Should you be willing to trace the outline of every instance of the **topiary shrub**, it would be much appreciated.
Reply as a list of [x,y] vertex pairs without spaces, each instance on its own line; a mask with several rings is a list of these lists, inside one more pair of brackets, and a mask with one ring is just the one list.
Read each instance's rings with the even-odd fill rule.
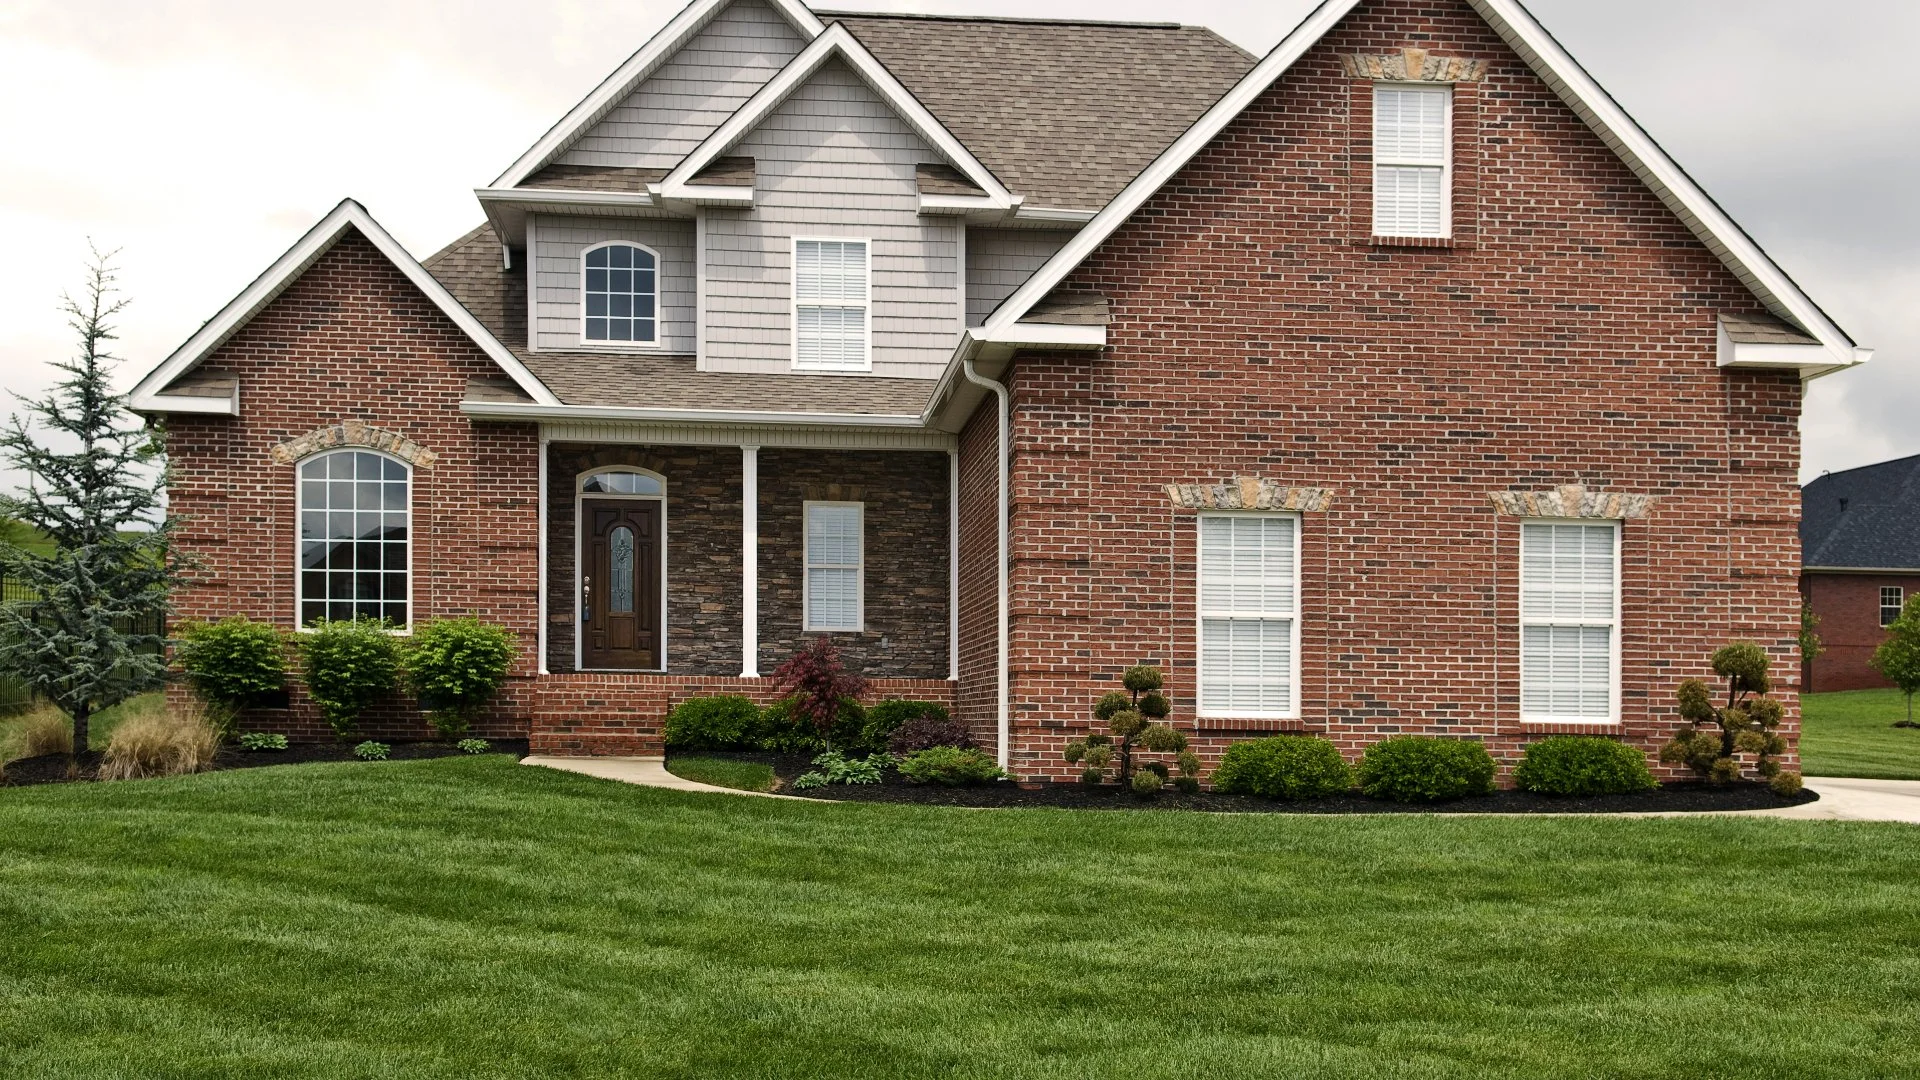
[[1676,691],[1678,711],[1686,723],[1660,751],[1661,762],[1685,765],[1715,784],[1740,780],[1743,768],[1736,754],[1749,753],[1756,757],[1755,771],[1763,778],[1770,779],[1781,771],[1773,758],[1787,751],[1787,742],[1777,731],[1785,712],[1779,701],[1765,696],[1771,690],[1770,661],[1765,651],[1752,642],[1733,642],[1715,651],[1710,661],[1714,673],[1726,681],[1726,705],[1715,707],[1710,689],[1700,680],[1685,680]]
[[947,708],[937,703],[899,699],[888,699],[868,707],[860,738],[862,748],[871,751],[891,749],[892,736],[907,723],[926,720],[945,723],[950,719]]
[[480,711],[504,683],[518,646],[514,635],[504,627],[482,622],[476,617],[433,620],[417,626],[405,652],[407,681],[427,709],[430,722],[445,739],[456,739],[464,735]]
[[298,638],[308,692],[337,736],[345,740],[354,730],[360,713],[368,706],[395,691],[401,670],[400,649],[385,622],[364,620],[320,622]]
[[188,622],[178,627],[175,657],[191,686],[208,706],[210,720],[224,735],[240,709],[284,693],[286,673],[286,640],[280,629],[237,616],[214,622]]
[[1367,748],[1357,770],[1358,785],[1367,796],[1403,802],[1434,802],[1492,793],[1497,766],[1484,745],[1476,740],[1406,735],[1389,738]]
[[965,724],[944,715],[944,709],[940,716],[924,715],[906,721],[893,731],[886,748],[895,755],[905,755],[936,747],[949,747],[961,749],[972,749],[974,745]]
[[663,732],[665,744],[671,748],[712,750],[745,748],[759,744],[762,710],[747,698],[735,694],[690,698],[678,703],[667,716]]
[[1323,738],[1304,736],[1278,736],[1234,743],[1228,747],[1212,776],[1215,791],[1289,800],[1319,798],[1342,794],[1353,787],[1353,772],[1332,742]]
[[1515,782],[1521,789],[1545,794],[1564,795],[1622,794],[1650,790],[1658,786],[1642,752],[1636,748],[1602,737],[1554,736],[1528,746],[1514,774]]
[[935,783],[947,786],[976,786],[1006,776],[992,757],[982,751],[942,745],[907,754],[899,763],[898,772],[919,783]]
[[[1187,750],[1187,736],[1161,721],[1171,713],[1171,701],[1160,691],[1164,680],[1158,668],[1139,664],[1125,671],[1122,682],[1127,691],[1109,691],[1094,705],[1094,720],[1106,724],[1109,734],[1094,734],[1070,741],[1064,749],[1065,761],[1082,766],[1081,780],[1088,784],[1104,783],[1108,766],[1117,766],[1117,781],[1139,794],[1148,795],[1160,790],[1160,782],[1148,789],[1146,781],[1137,781],[1133,760],[1135,750],[1176,755],[1181,774],[1179,789],[1189,792],[1198,791],[1199,759]],[[1163,762],[1155,762],[1158,780],[1164,782],[1170,771]]]

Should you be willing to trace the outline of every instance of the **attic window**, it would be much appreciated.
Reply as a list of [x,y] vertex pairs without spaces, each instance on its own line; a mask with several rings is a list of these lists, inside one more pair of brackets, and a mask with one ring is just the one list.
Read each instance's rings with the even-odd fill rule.
[[1373,148],[1374,236],[1443,238],[1450,234],[1451,141],[1450,136],[1452,88],[1444,85],[1381,85],[1374,89]]
[[583,254],[583,293],[584,307],[583,342],[610,344],[654,344],[657,340],[657,254],[637,244],[616,242],[589,248]]
[[869,247],[867,240],[798,239],[794,240],[794,368],[812,370],[866,370],[870,368]]

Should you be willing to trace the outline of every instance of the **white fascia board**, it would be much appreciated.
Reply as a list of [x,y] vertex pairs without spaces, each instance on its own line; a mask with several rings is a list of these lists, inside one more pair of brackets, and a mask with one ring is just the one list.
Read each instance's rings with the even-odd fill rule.
[[854,414],[783,412],[764,410],[725,410],[604,406],[582,406],[559,404],[476,401],[463,401],[460,406],[462,412],[475,418],[519,421],[596,420],[799,426],[867,427],[918,430],[923,424],[919,414]]
[[219,397],[157,394],[136,396],[130,399],[129,406],[134,412],[160,414],[238,415],[237,389],[234,394]]
[[650,192],[630,192],[543,188],[507,188],[491,187],[475,189],[473,194],[484,206],[490,203],[523,205],[540,209],[574,207],[593,209],[648,209],[657,207],[658,199]]
[[960,215],[982,211],[998,211],[1006,209],[998,204],[990,197],[931,194],[921,194],[918,198],[918,213],[928,215]]
[[1717,364],[1723,368],[1756,369],[1783,369],[1798,370],[1806,381],[1870,361],[1873,350],[1859,347],[1852,348],[1852,359],[1842,364],[1835,364],[1833,352],[1824,344],[1798,344],[1734,342],[1722,321],[1717,328]]
[[535,401],[557,405],[559,400],[360,205],[346,198],[188,340],[137,384],[129,398],[135,410],[162,411],[157,403],[160,391],[207,357],[295,281],[351,227],[362,234]]
[[1083,225],[1093,220],[1099,211],[1061,208],[1031,207],[1023,205],[1016,209],[1013,216],[1018,220],[1027,221]]
[[1101,325],[1067,324],[1021,322],[1004,329],[974,328],[970,331],[981,344],[996,344],[1015,348],[1032,347],[1098,349],[1106,345],[1106,327]]
[[[635,89],[732,1],[728,0],[693,0],[617,69],[604,80],[493,182],[492,187],[515,187],[556,158]],[[825,27],[811,11],[796,0],[765,0],[807,38],[817,37]]]
[[953,136],[844,26],[836,22],[817,37],[680,163],[659,185],[667,198],[692,200],[688,193],[694,177],[756,127],[827,60],[838,55],[927,142],[987,195],[986,208],[1007,210],[1015,204],[1013,196],[984,165]]
[[673,190],[669,198],[698,205],[719,206],[753,206],[755,187],[741,185],[690,185],[681,186]]

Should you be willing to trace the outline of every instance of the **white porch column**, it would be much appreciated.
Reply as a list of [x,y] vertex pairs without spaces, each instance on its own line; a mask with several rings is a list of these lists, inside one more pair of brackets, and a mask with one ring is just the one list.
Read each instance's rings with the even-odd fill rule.
[[538,438],[537,520],[537,624],[536,631],[537,671],[540,675],[548,674],[547,642],[548,630],[548,477],[548,441],[546,429],[542,424]]
[[757,677],[757,534],[758,530],[757,515],[757,445],[742,445],[742,540],[743,562],[742,585],[742,677]]
[[956,681],[959,677],[960,660],[959,627],[960,486],[958,452],[957,448],[949,450],[950,483],[949,560],[949,681]]

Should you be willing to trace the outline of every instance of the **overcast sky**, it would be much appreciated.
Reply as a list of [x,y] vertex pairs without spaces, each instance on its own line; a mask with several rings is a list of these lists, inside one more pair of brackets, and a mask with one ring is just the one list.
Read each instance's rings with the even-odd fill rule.
[[[46,384],[45,362],[70,352],[57,295],[78,285],[88,238],[121,250],[122,281],[135,303],[123,319],[125,386],[177,346],[344,196],[357,197],[418,257],[427,255],[481,220],[470,190],[488,182],[681,7],[675,0],[599,4],[576,0],[339,0],[318,4],[225,0],[0,0],[0,238],[0,378],[16,391]],[[1872,365],[1813,383],[1807,402],[1803,477],[1920,451],[1920,199],[1920,100],[1899,43],[1920,38],[1920,4],[1899,0],[1530,0],[1534,12],[1615,96],[1857,340],[1880,350]],[[904,11],[1185,21],[1210,26],[1256,54],[1266,52],[1313,5],[1307,0],[944,0],[840,5]]]

